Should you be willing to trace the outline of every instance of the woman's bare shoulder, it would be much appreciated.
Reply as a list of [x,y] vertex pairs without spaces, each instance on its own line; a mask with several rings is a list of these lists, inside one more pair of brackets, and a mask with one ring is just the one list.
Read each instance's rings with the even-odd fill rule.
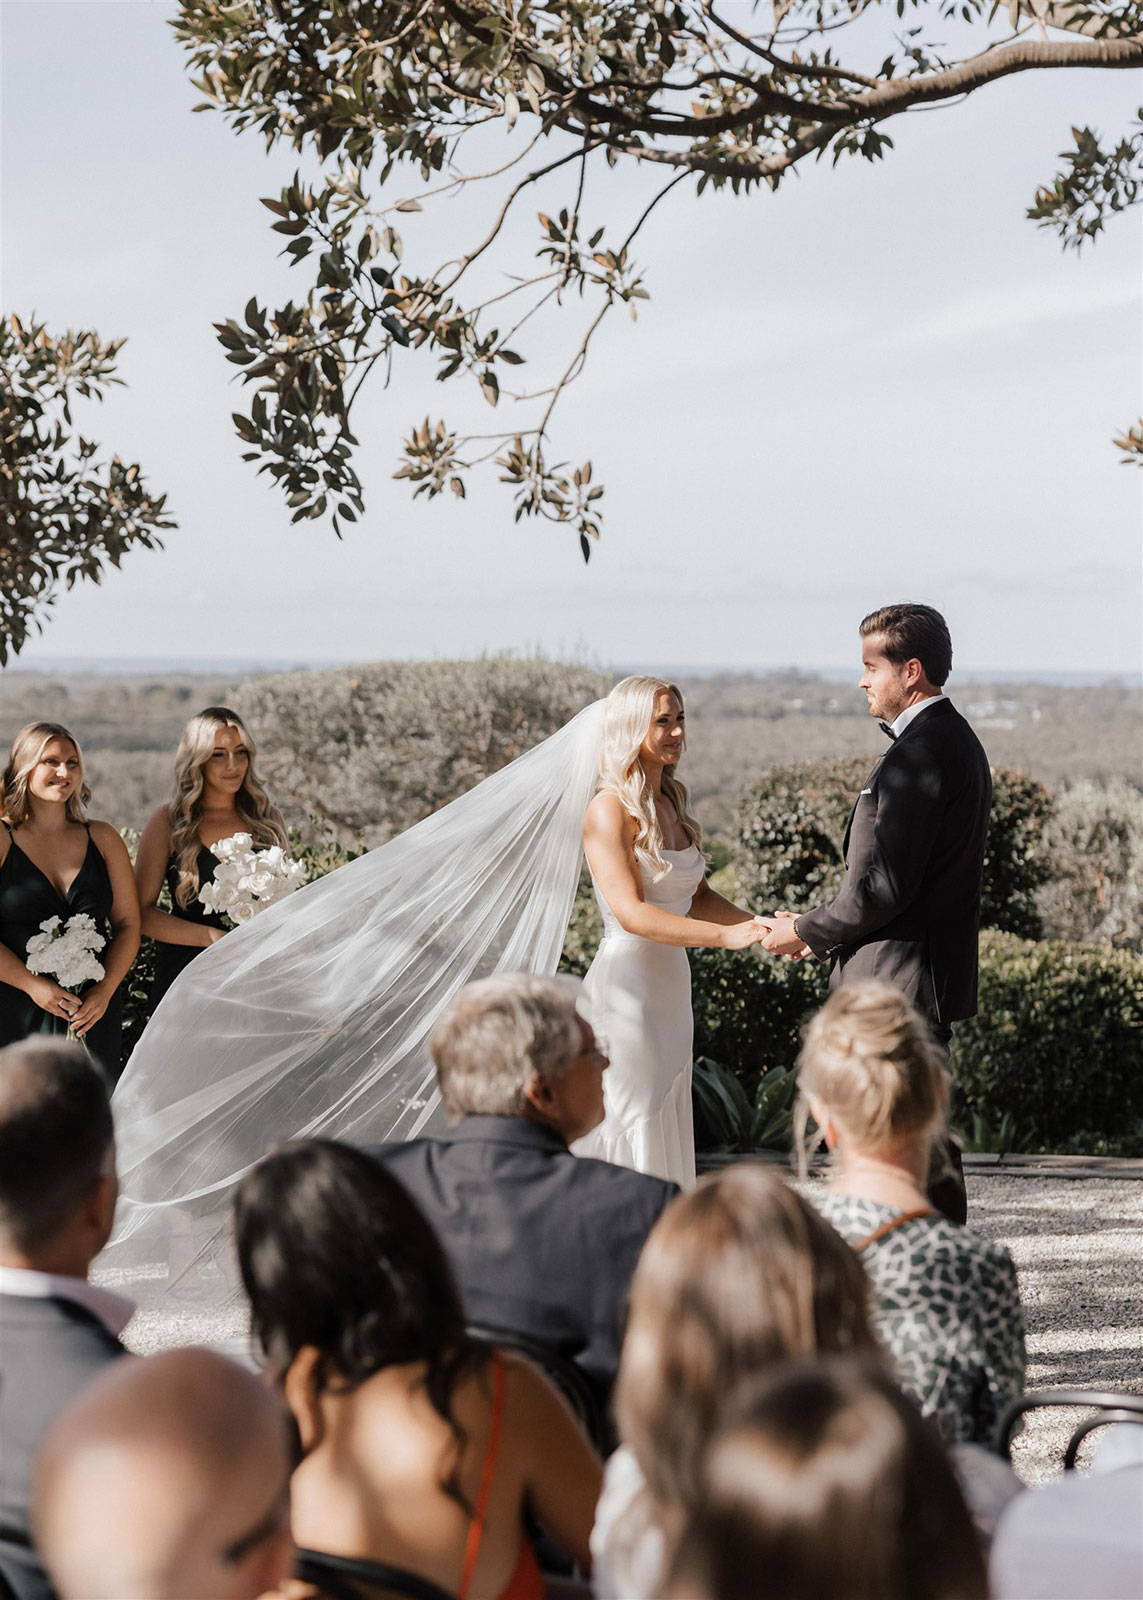
[[147,821],[144,828],[144,837],[151,838],[169,838],[171,831],[171,821],[170,808],[167,803],[162,803],[152,812]]
[[616,794],[609,791],[601,791],[592,798],[585,813],[585,828],[601,834],[620,834],[624,836],[635,828],[635,823]]

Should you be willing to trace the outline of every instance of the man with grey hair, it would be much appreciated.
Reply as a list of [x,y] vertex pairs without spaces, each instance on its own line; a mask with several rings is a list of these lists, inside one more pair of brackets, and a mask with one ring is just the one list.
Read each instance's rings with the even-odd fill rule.
[[276,1588],[290,1575],[293,1553],[289,1519],[290,1456],[285,1414],[280,1400],[262,1379],[211,1350],[185,1349],[120,1362],[93,1382],[54,1423],[44,1439],[35,1471],[32,1517],[37,1542],[61,1600],[253,1600]]
[[0,1577],[20,1600],[40,1600],[51,1592],[28,1529],[31,1463],[42,1436],[56,1415],[108,1365],[126,1354],[118,1336],[134,1312],[133,1303],[88,1281],[89,1267],[111,1235],[117,1195],[113,1133],[108,1086],[100,1070],[81,1046],[49,1036],[38,1036],[0,1049]]
[[678,1188],[674,1184],[596,1159],[574,1157],[568,1147],[603,1119],[602,1075],[607,1063],[605,1048],[577,1007],[581,986],[575,979],[509,974],[484,979],[466,987],[434,1029],[429,1043],[443,1101],[453,1125],[450,1136],[387,1144],[370,1149],[407,1188],[437,1230],[456,1273],[470,1322],[522,1334],[578,1364],[606,1404],[617,1371],[623,1314],[633,1271],[647,1234]]

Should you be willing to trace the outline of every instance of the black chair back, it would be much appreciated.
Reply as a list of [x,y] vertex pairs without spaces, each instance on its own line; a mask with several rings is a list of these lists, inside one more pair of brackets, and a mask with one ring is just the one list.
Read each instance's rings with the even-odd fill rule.
[[295,1577],[317,1588],[324,1600],[378,1600],[382,1597],[400,1597],[404,1600],[456,1600],[455,1596],[421,1575],[385,1564],[305,1549],[296,1552]]
[[1096,1415],[1083,1419],[1073,1431],[1065,1452],[1064,1471],[1074,1470],[1080,1449],[1085,1439],[1096,1429],[1117,1422],[1143,1423],[1143,1394],[1081,1389],[1030,1390],[1009,1404],[999,1421],[995,1445],[998,1454],[1005,1460],[1011,1460],[1011,1446],[1017,1424],[1026,1413],[1038,1409],[1066,1407],[1079,1407],[1095,1411]]

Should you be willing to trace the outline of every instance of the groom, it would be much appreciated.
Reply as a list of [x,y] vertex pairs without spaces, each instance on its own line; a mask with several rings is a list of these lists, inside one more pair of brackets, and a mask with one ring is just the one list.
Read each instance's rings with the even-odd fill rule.
[[[853,808],[844,842],[845,874],[839,895],[829,904],[800,915],[778,914],[763,947],[790,956],[814,955],[831,961],[830,988],[862,978],[879,977],[901,989],[929,1022],[934,1036],[947,1048],[955,1021],[973,1016],[977,1008],[977,951],[983,860],[991,797],[989,762],[973,730],[941,691],[953,664],[951,640],[943,616],[923,604],[897,604],[874,611],[860,623],[863,671],[860,685],[890,744],[872,771]],[[942,1209],[962,1222],[965,1212],[963,1181],[933,1197]]]

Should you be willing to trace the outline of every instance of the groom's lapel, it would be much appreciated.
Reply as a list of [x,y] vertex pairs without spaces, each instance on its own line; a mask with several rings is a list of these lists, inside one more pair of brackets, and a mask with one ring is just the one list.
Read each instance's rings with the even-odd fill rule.
[[[847,823],[843,840],[843,862],[847,864],[849,846],[853,825],[861,795],[860,792],[853,804]],[[887,749],[878,759],[868,776],[861,792],[864,793],[870,789],[889,751]]]

